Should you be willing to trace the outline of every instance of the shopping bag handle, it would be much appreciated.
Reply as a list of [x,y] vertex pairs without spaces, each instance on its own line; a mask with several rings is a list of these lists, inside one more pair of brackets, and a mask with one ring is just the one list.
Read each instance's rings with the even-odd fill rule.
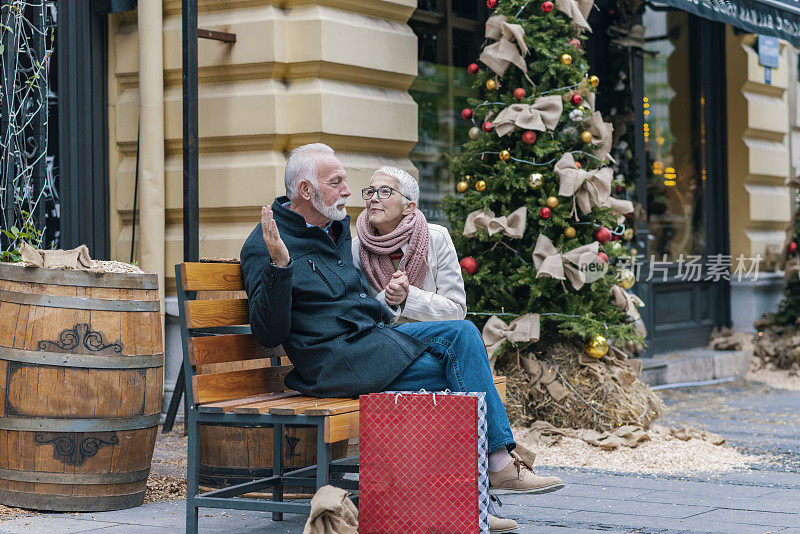
[[[395,405],[397,405],[399,397],[403,395],[402,391],[395,394]],[[436,400],[436,392],[432,392],[433,403],[435,407],[437,405]],[[428,393],[425,389],[421,389],[413,393],[420,394],[426,394]],[[448,387],[440,394],[452,394]]]

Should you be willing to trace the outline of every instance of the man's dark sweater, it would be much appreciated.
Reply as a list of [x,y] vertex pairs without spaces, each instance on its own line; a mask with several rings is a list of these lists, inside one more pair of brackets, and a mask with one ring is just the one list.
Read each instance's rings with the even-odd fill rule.
[[388,326],[393,317],[386,305],[369,296],[368,284],[362,272],[353,266],[349,217],[332,224],[340,226],[337,242],[319,227],[308,227],[303,217],[282,205],[289,202],[288,197],[278,197],[272,207],[274,219],[291,258],[291,264],[285,268],[279,268],[271,263],[260,225],[255,228],[246,241],[241,252],[241,266],[250,305],[251,332],[266,347],[283,345],[295,368],[286,378],[286,386],[304,394],[322,397],[351,397],[371,392],[381,391],[427,348],[425,344]]

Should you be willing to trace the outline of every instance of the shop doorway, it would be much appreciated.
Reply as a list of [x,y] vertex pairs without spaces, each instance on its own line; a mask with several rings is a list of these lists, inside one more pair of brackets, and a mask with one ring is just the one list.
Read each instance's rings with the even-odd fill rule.
[[[604,72],[601,78],[621,80],[630,90],[633,136],[630,156],[637,163],[630,179],[635,182],[634,199],[638,205],[633,248],[638,252],[635,267],[638,281],[633,290],[647,303],[641,311],[648,331],[647,355],[705,346],[713,327],[730,323],[728,274],[730,270],[727,194],[726,129],[725,25],[709,21],[682,11],[647,7],[632,23],[640,28],[614,39],[614,29],[607,24],[604,33],[591,44],[590,63],[602,71],[610,54],[623,54],[627,59],[621,72]],[[602,91],[597,102],[604,104]]]

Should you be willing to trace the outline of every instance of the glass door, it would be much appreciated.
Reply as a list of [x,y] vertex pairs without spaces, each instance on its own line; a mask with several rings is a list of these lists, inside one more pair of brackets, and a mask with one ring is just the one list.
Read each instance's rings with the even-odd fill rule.
[[649,335],[648,354],[704,346],[714,326],[729,323],[729,271],[727,207],[727,169],[724,149],[725,135],[725,66],[724,25],[704,20],[681,11],[648,9],[641,15],[645,31],[644,48],[638,61],[634,62],[634,98],[639,109],[640,124],[637,155],[643,170],[638,179],[637,193],[644,215],[638,230],[638,246],[643,256],[638,266],[638,291],[648,306],[642,310]]

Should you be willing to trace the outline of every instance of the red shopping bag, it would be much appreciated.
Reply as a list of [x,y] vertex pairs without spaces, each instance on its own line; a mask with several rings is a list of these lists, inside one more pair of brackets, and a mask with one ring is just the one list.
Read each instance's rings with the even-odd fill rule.
[[364,534],[471,534],[488,533],[488,479],[486,475],[485,401],[483,393],[460,394],[403,392],[370,394],[360,398],[359,479],[359,533]]

